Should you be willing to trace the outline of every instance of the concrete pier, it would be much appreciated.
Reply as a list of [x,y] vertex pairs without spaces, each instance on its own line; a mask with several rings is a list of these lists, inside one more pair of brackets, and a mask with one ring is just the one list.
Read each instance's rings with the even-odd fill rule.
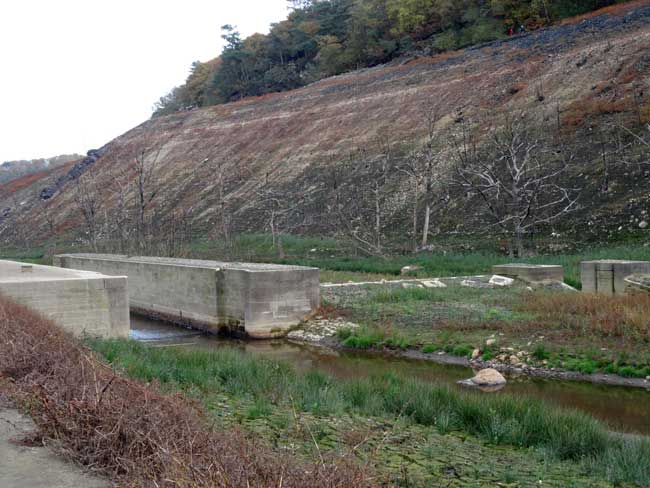
[[608,294],[625,294],[627,290],[627,284],[625,280],[629,275],[637,274],[650,273],[650,262],[646,261],[606,260],[597,260],[595,261],[586,261],[581,263],[581,273],[582,289],[584,292]]
[[128,337],[130,328],[127,280],[125,276],[107,276],[94,272],[61,269],[56,267],[27,264],[0,260],[0,294],[4,295],[52,320],[60,326],[78,336],[84,335],[104,337]]
[[150,316],[161,318],[188,326],[213,332],[226,328],[254,338],[269,338],[283,335],[320,306],[319,273],[318,268],[248,263],[230,263],[213,261],[95,254],[68,254],[55,257],[55,266],[100,272],[109,275],[128,275],[131,310]]

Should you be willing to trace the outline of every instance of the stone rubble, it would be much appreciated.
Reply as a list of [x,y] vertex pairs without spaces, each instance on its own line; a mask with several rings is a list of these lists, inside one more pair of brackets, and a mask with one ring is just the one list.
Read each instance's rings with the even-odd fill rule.
[[340,317],[335,319],[316,318],[305,323],[303,328],[293,330],[287,334],[287,339],[299,342],[304,342],[317,343],[326,338],[335,336],[340,329],[350,329],[359,328],[358,324],[348,321]]

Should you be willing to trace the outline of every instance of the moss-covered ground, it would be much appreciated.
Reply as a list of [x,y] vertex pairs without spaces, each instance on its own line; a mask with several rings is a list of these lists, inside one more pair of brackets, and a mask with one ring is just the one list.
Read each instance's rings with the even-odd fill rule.
[[613,438],[599,422],[585,415],[507,396],[492,397],[460,392],[393,375],[357,380],[337,380],[317,372],[298,373],[286,364],[253,358],[244,353],[226,348],[212,351],[146,347],[131,341],[94,341],[91,346],[116,368],[137,379],[158,382],[169,392],[181,391],[199,401],[210,414],[209,421],[225,426],[239,426],[249,435],[263,438],[277,449],[315,460],[334,452],[353,451],[360,463],[372,463],[382,483],[396,486],[511,487],[547,486],[564,487],[650,486],[650,445],[645,440]]

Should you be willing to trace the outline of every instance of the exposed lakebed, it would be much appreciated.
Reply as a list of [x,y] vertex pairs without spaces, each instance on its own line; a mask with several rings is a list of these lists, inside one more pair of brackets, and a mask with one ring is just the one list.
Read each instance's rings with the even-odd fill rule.
[[[355,352],[339,352],[291,343],[283,340],[263,341],[244,341],[230,338],[207,335],[165,323],[132,315],[131,334],[133,339],[149,343],[155,347],[169,347],[173,345],[196,348],[237,347],[255,356],[292,363],[298,370],[318,369],[339,378],[349,378],[387,373],[393,373],[426,381],[452,385],[457,389],[456,381],[474,376],[470,367],[434,363],[429,361],[392,357],[377,353]],[[507,394],[529,397],[533,401],[544,401],[557,405],[579,409],[607,422],[613,430],[632,433],[650,434],[650,390],[576,382],[507,375],[508,383],[504,389],[497,393],[475,393],[480,394],[502,395]]]

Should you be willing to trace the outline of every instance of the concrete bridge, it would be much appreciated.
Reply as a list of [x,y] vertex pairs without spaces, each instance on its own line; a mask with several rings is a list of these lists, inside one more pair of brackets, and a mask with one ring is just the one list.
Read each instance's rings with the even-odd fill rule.
[[283,335],[320,306],[319,272],[317,268],[263,264],[231,263],[212,261],[97,254],[66,254],[54,257],[54,264],[61,267],[128,277],[128,288],[131,310],[146,315],[213,332],[226,328],[254,338],[269,338]]

